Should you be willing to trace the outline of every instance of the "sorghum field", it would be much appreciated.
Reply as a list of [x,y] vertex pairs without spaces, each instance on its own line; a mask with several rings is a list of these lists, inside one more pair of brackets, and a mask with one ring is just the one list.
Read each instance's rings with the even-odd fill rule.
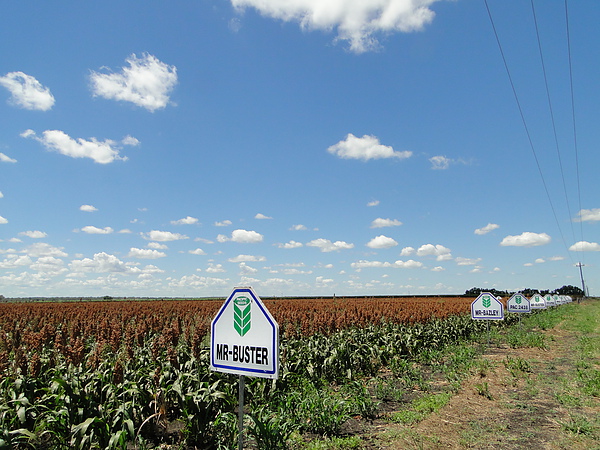
[[[0,303],[0,448],[23,449],[99,448],[140,449],[159,448],[204,449],[237,447],[237,377],[209,371],[209,324],[224,301],[220,300],[115,301]],[[289,448],[289,436],[335,436],[350,417],[374,418],[381,412],[377,400],[399,400],[408,387],[427,388],[427,381],[412,368],[415,358],[424,350],[431,352],[469,339],[486,329],[486,323],[471,320],[469,307],[474,298],[344,298],[263,300],[280,327],[280,376],[278,380],[248,378],[246,388],[246,443],[252,448]],[[504,321],[491,327],[505,327],[519,319],[509,313]]]

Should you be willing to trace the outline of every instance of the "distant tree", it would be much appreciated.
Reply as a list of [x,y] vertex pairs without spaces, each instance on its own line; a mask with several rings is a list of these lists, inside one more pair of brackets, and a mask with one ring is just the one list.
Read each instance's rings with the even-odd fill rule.
[[6,298],[2,295],[0,295],[0,301],[6,300],[4,299]]
[[531,297],[536,294],[540,294],[539,290],[530,288],[526,288],[526,289],[520,291],[521,294],[527,297]]
[[583,290],[578,287],[577,287],[570,285],[566,285],[559,288],[554,291],[556,294],[563,295],[568,295],[572,297],[580,297],[584,296],[584,294]]
[[482,288],[473,287],[473,288],[466,290],[464,296],[469,297],[475,297],[479,296],[482,292],[487,292],[497,297],[499,296],[501,297],[508,296],[509,292],[508,291],[500,290],[493,288],[488,289]]

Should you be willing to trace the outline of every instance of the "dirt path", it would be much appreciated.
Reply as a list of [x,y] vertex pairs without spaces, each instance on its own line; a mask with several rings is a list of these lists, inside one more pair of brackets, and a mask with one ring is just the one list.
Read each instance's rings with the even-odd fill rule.
[[[410,426],[391,423],[377,423],[369,439],[368,448],[389,449],[468,449],[600,449],[598,430],[600,411],[600,399],[583,393],[577,379],[577,367],[582,365],[581,354],[576,349],[580,340],[576,332],[567,332],[560,326],[544,333],[547,348],[511,348],[506,344],[490,346],[483,356],[476,373],[462,383],[462,387],[446,406],[417,424]],[[598,370],[598,358],[592,362]]]

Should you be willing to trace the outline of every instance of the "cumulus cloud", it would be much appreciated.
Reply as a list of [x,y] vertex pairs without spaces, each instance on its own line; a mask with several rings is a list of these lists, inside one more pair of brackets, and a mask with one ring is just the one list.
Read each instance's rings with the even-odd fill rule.
[[88,140],[81,138],[74,139],[62,131],[58,130],[45,130],[40,138],[33,130],[27,130],[21,134],[21,137],[34,139],[41,143],[47,149],[74,158],[90,158],[95,162],[101,164],[107,164],[119,160],[125,161],[128,157],[123,157],[119,154],[121,147],[117,142],[108,139],[103,141],[100,141],[93,137]]
[[186,217],[178,220],[172,221],[171,220],[171,224],[176,225],[184,225],[197,224],[199,221],[199,219],[189,216]]
[[154,241],[160,242],[164,242],[180,240],[188,239],[188,236],[182,234],[169,232],[167,231],[152,230],[152,231],[145,233],[141,233],[141,235],[144,239]]
[[277,248],[287,249],[298,248],[303,246],[303,244],[299,242],[292,240],[286,243],[281,243],[277,245],[279,247]]
[[576,251],[580,252],[587,251],[600,251],[600,244],[594,242],[580,241],[571,246],[569,249],[571,251]]
[[153,249],[148,249],[130,248],[130,252],[127,256],[131,258],[144,259],[156,259],[166,257],[166,253]]
[[99,210],[95,207],[91,205],[81,205],[79,209],[82,211],[89,212],[94,212]]
[[391,158],[405,159],[411,157],[413,152],[407,151],[397,152],[391,146],[387,146],[380,144],[379,140],[374,136],[365,135],[361,138],[356,137],[350,132],[345,139],[328,148],[328,152],[344,159],[359,159],[365,161],[372,159]]
[[33,239],[39,239],[47,237],[47,233],[37,230],[33,230],[31,231],[27,231],[19,232],[19,236],[20,235],[26,236]]
[[520,235],[513,236],[511,235],[507,236],[501,241],[500,246],[508,246],[529,247],[545,245],[551,242],[551,238],[548,234],[544,233],[525,232]]
[[0,162],[12,163],[16,163],[18,161],[15,159],[11,158],[5,154],[0,152]]
[[49,275],[57,275],[68,270],[64,266],[64,262],[60,259],[50,256],[37,258],[39,259],[29,267],[33,270]]
[[27,254],[28,256],[36,258],[49,256],[58,257],[66,257],[69,255],[64,252],[62,247],[58,248],[46,243],[35,243],[25,249],[23,252]]
[[55,102],[55,100],[49,89],[45,87],[34,77],[21,72],[11,72],[0,78],[0,85],[8,89],[11,94],[9,102],[20,108],[31,110],[37,110],[46,111],[51,109]]
[[71,271],[76,272],[107,273],[128,273],[131,269],[126,264],[113,255],[108,254],[104,252],[94,254],[94,258],[86,258],[79,260],[73,260],[69,265]]
[[484,235],[500,227],[499,225],[491,223],[488,223],[487,225],[481,228],[475,229],[474,233],[478,235]]
[[454,259],[458,266],[462,266],[475,265],[478,264],[481,260],[481,258],[470,258],[458,257]]
[[224,235],[217,235],[217,242],[225,242],[230,241],[238,243],[257,243],[263,241],[263,235],[255,231],[239,229],[232,231],[231,238]]
[[343,241],[338,241],[332,242],[329,240],[323,238],[319,238],[311,241],[306,244],[306,246],[319,248],[321,252],[330,252],[354,248],[354,244]]
[[439,244],[435,245],[431,244],[423,244],[417,251],[417,256],[421,257],[428,256],[435,256],[437,261],[442,261],[452,259],[451,250]]
[[170,66],[162,62],[152,55],[145,53],[139,58],[133,54],[125,60],[129,66],[123,67],[120,73],[99,73],[92,71],[90,78],[93,95],[115,100],[129,102],[153,112],[158,109],[165,108],[169,103],[171,93],[177,83],[177,70],[175,66]]
[[227,261],[236,263],[241,262],[257,262],[266,261],[266,258],[263,256],[258,256],[241,254],[237,256],[229,259],[230,260]]
[[257,219],[263,220],[266,219],[272,219],[272,217],[267,216],[261,213],[257,213],[254,218]]
[[190,254],[199,255],[206,255],[206,253],[200,248],[196,248],[198,249],[190,250],[189,251]]
[[378,218],[374,220],[373,220],[370,227],[373,228],[391,227],[396,226],[401,226],[402,224],[403,223],[396,219],[388,219]]
[[100,228],[93,226],[85,226],[80,230],[88,234],[110,234],[114,232],[114,230],[110,227]]
[[595,208],[593,209],[583,209],[579,211],[578,216],[579,216],[575,221],[579,222],[592,221],[590,222],[600,221],[600,208]]
[[290,230],[295,231],[303,231],[307,230],[307,227],[304,225],[300,224],[296,224],[291,227]]
[[367,205],[368,207],[372,207],[377,206],[381,203],[380,202],[379,200],[374,200],[367,203]]
[[219,264],[209,263],[209,267],[206,270],[207,273],[221,273],[225,272],[225,270],[222,265],[223,264]]
[[423,263],[412,260],[405,261],[399,260],[392,263],[388,262],[374,261],[360,260],[360,261],[352,263],[350,267],[359,271],[364,268],[419,268],[423,267]]
[[8,220],[5,218],[1,216],[0,217],[0,224],[4,224],[8,223]]
[[400,256],[408,256],[413,254],[417,251],[412,247],[408,246],[409,247],[404,247],[401,251]]
[[385,249],[393,247],[399,244],[392,238],[382,235],[380,235],[370,240],[366,245],[370,248],[375,249]]
[[378,49],[380,45],[378,39],[378,35],[385,35],[395,32],[403,33],[420,31],[433,20],[435,13],[428,7],[437,0],[344,0],[334,1],[312,0],[231,0],[232,5],[240,10],[250,7],[257,9],[264,16],[288,22],[298,22],[302,29],[310,30],[314,29],[328,31],[335,30],[337,34],[335,40],[348,43],[350,51],[357,53],[361,53]]
[[220,222],[215,222],[214,225],[220,227],[230,226],[233,223],[229,220],[225,220]]
[[168,249],[168,246],[165,244],[161,244],[157,242],[151,242],[146,246],[149,248],[161,250]]
[[0,199],[4,197],[4,195],[0,190]]

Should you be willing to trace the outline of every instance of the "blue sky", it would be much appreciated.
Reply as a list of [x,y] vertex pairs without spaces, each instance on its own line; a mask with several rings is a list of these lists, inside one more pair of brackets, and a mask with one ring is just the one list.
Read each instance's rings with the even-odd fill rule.
[[134,2],[122,0],[98,2],[4,2],[0,22],[0,294],[7,296],[227,296],[234,286],[251,285],[259,295],[326,295],[461,294],[471,286],[515,290],[528,287],[554,289],[566,284],[581,285],[577,265],[581,260],[590,292],[598,295],[600,203],[598,142],[600,50],[600,3],[589,0],[568,3],[574,107],[572,101],[564,2],[534,2],[539,45],[531,3],[487,0],[509,71],[509,79],[484,1],[382,0],[223,0]]

